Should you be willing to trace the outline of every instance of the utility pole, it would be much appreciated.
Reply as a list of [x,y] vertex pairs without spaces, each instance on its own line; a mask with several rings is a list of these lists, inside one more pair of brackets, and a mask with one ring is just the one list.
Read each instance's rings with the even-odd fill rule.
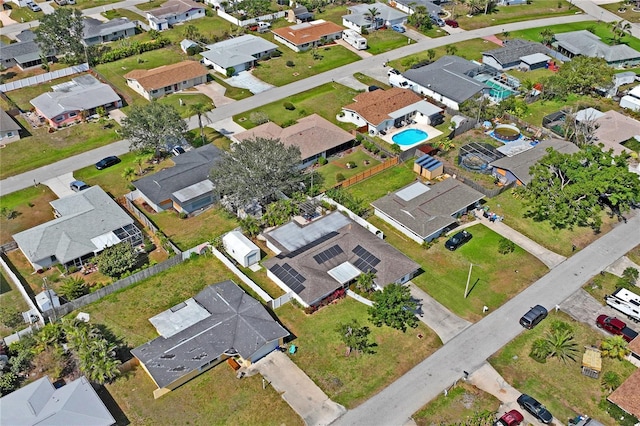
[[468,277],[466,284],[464,296],[465,300],[466,299],[468,295],[468,290],[471,274],[473,265],[471,262],[469,270]]

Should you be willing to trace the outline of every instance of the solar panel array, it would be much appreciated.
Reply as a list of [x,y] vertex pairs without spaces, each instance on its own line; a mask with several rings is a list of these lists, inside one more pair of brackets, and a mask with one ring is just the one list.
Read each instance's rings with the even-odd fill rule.
[[287,263],[282,264],[284,265],[275,265],[269,270],[293,291],[298,294],[306,288],[302,284],[306,279]]
[[363,246],[358,245],[351,251],[359,258],[352,264],[357,268],[362,271],[366,273],[367,272],[377,273],[377,269],[375,267],[380,263],[380,259],[375,256],[362,247]]
[[333,246],[325,250],[318,254],[313,257],[319,265],[326,262],[341,254],[345,253],[344,252],[339,245],[333,245]]

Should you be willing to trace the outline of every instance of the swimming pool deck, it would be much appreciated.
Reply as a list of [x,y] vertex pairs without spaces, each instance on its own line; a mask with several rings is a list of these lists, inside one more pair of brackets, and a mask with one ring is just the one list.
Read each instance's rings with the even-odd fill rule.
[[390,130],[384,136],[380,134],[376,135],[388,143],[392,145],[395,143],[392,139],[394,135],[406,130],[412,129],[416,129],[421,130],[427,133],[427,139],[416,143],[415,144],[403,146],[404,145],[399,145],[402,151],[406,151],[417,146],[434,138],[444,133],[431,126],[423,123],[417,123],[408,125],[401,128]]

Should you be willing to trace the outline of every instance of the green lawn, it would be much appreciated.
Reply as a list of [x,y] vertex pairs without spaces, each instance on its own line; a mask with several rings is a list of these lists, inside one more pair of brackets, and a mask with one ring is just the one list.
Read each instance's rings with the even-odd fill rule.
[[50,92],[52,86],[67,82],[79,75],[74,75],[72,76],[68,76],[31,86],[26,87],[8,92],[6,94],[10,101],[16,104],[19,109],[23,111],[29,111],[34,107],[30,104],[30,100],[46,92]]
[[386,90],[392,87],[387,83],[389,82],[382,82],[373,78],[362,73],[355,73],[354,76],[355,78],[364,84],[368,86],[374,85],[379,87],[385,90]]
[[148,0],[148,1],[136,5],[137,8],[141,10],[146,11],[156,8],[160,7],[165,1],[163,0]]
[[617,219],[610,219],[606,214],[602,213],[603,223],[600,234],[596,234],[589,228],[576,228],[572,230],[564,229],[553,229],[549,222],[537,222],[531,219],[523,217],[526,210],[522,199],[515,196],[512,190],[508,190],[497,196],[487,201],[487,205],[499,215],[504,217],[504,223],[545,247],[561,255],[568,256],[572,255],[572,244],[579,249],[585,247],[596,239],[602,234],[608,232],[613,224],[617,223]]
[[501,404],[499,400],[490,394],[464,382],[459,382],[456,386],[449,390],[447,396],[441,394],[412,416],[418,426],[443,425],[453,425],[466,421],[470,422],[474,414],[485,411],[496,412]]
[[[620,278],[608,272],[605,272],[593,277],[588,283],[583,286],[583,288],[604,306],[604,297],[613,293],[620,286],[618,285]],[[640,294],[640,289],[636,292]]]
[[[176,109],[182,118],[187,118],[194,115],[189,109],[189,105],[198,103],[209,104],[213,105],[211,98],[197,91],[183,91],[183,92],[171,94],[158,99],[159,103],[170,105]],[[139,97],[134,101],[134,105],[142,106],[149,103],[147,100]],[[126,116],[132,105],[129,105],[121,109]],[[182,105],[179,103],[182,99]]]
[[239,100],[247,98],[254,95],[247,89],[234,87],[229,85],[222,79],[216,75],[212,75],[214,81],[219,84],[223,86],[226,90],[225,91],[224,96],[235,100]]
[[417,176],[413,171],[413,159],[404,163],[399,164],[375,175],[357,184],[348,187],[346,190],[348,192],[358,199],[362,200],[363,205],[368,205],[372,202],[385,195],[401,188],[416,180]]
[[385,30],[379,30],[371,32],[366,36],[368,47],[367,52],[375,55],[393,50],[408,44],[406,35],[397,32],[390,29]]
[[5,319],[5,315],[11,315],[17,312],[20,313],[28,311],[30,308],[15,285],[5,276],[4,271],[0,271],[0,304],[3,315],[0,319],[0,336],[4,337],[9,335],[26,327],[26,324],[20,323],[16,326],[10,326],[4,323]]
[[58,198],[46,185],[40,185],[29,187],[0,197],[0,205],[10,211],[15,211],[15,217],[11,219],[7,219],[4,215],[0,217],[0,244],[4,244],[10,242],[13,234],[26,230],[45,222],[53,219],[52,209],[49,202]]
[[137,14],[137,13],[127,9],[114,9],[108,10],[101,14],[110,20],[116,18],[125,17],[133,21],[138,20],[142,20],[147,19],[141,15]]
[[[317,74],[360,60],[358,55],[342,46],[338,45],[331,45],[316,49],[321,59],[314,59],[313,50],[297,53],[285,46],[280,46],[279,49],[282,53],[281,57],[259,62],[253,73],[258,78],[266,82],[277,86],[281,86],[310,77]],[[289,68],[286,64],[288,61],[292,61],[295,66]]]
[[[106,6],[117,2],[117,0],[76,0],[76,6],[63,6],[63,8],[74,7],[74,8],[85,9]],[[57,6],[54,2],[52,5]],[[137,20],[142,18],[138,17]]]
[[[633,23],[640,23],[640,12],[636,12],[632,10],[635,5],[630,5],[624,6],[625,2],[617,2],[615,3],[604,4],[598,5],[601,7],[619,16],[623,20]],[[617,10],[622,7],[626,8],[626,11],[620,12]]]
[[[615,426],[618,422],[601,409],[598,404],[608,394],[603,391],[599,380],[595,380],[581,374],[580,363],[584,346],[598,346],[603,336],[588,325],[577,322],[561,312],[557,313],[551,312],[548,318],[534,329],[521,334],[488,360],[505,380],[520,391],[531,395],[543,403],[556,418],[561,419],[573,418],[577,414],[585,414],[607,425]],[[570,323],[574,331],[575,342],[579,351],[578,362],[570,361],[566,364],[556,359],[549,359],[544,365],[535,361],[529,357],[532,341],[546,336],[552,322],[557,319]],[[629,362],[602,358],[602,372],[615,371],[623,381],[637,369]]]
[[[457,43],[453,46],[457,49],[455,55],[471,60],[480,60],[482,56],[483,51],[491,50],[500,47],[494,43],[481,39],[473,39]],[[412,66],[429,59],[427,51],[423,51],[423,52],[398,59],[389,62],[389,65],[394,68],[399,70],[404,71]],[[435,52],[434,61],[447,54],[446,46],[431,49]]]
[[[358,147],[351,153],[338,158],[332,158],[329,163],[316,169],[319,174],[324,177],[323,186],[326,189],[332,188],[337,182],[337,175],[341,174],[347,179],[355,175],[365,171],[381,163],[380,161],[372,157],[366,152]],[[349,162],[353,162],[356,164],[356,168],[349,169],[345,166]],[[370,163],[367,165],[363,164],[366,160]]]
[[[342,16],[349,14],[348,5],[328,4],[325,6],[323,6],[321,12],[315,11],[315,19],[322,19],[326,21],[330,21],[342,26]],[[289,22],[286,26],[292,25]]]
[[[336,83],[328,83],[303,92],[299,93],[290,97],[285,100],[277,101],[237,115],[233,117],[234,121],[247,129],[253,128],[257,125],[251,121],[251,114],[255,112],[262,112],[266,114],[269,120],[281,126],[311,114],[315,113],[345,129],[353,129],[354,125],[347,123],[337,123],[336,119],[336,115],[341,111],[341,107],[352,102],[354,96],[359,93],[355,90]],[[285,101],[294,105],[295,109],[290,111],[284,108]]]
[[640,265],[640,245],[638,245],[628,253],[627,252],[627,257],[632,261],[635,263]]
[[[386,326],[379,328],[368,323],[367,307],[348,297],[324,308],[311,315],[307,315],[300,309],[288,304],[278,309],[275,313],[296,338],[293,342],[298,347],[298,351],[292,359],[332,400],[349,408],[355,407],[379,391],[405,373],[436,350],[440,345],[440,339],[422,323],[415,329],[409,329],[404,333]],[[356,318],[360,325],[368,325],[371,330],[370,340],[376,343],[375,354],[345,356],[345,347],[335,330],[338,325]],[[417,338],[418,333],[422,335],[422,339]]]
[[619,110],[619,106],[610,99],[604,98],[596,98],[584,95],[569,94],[566,100],[539,100],[528,105],[528,109],[526,115],[522,118],[528,122],[536,126],[542,126],[542,119],[547,115],[560,110],[572,108],[577,109],[582,109],[588,107],[593,107],[602,111],[607,111],[611,109]]
[[[531,4],[508,6],[498,6],[494,9],[493,13],[476,15],[470,18],[466,16],[467,10],[461,6],[456,5],[455,15],[460,27],[469,30],[517,22],[567,15],[572,15],[581,10],[564,0],[533,0]],[[451,10],[451,6],[446,8]],[[558,8],[559,3],[562,7]]]
[[44,15],[43,11],[37,12],[33,12],[27,7],[20,7],[13,3],[7,3],[3,6],[10,11],[10,18],[14,20],[18,23],[28,22],[41,19]]

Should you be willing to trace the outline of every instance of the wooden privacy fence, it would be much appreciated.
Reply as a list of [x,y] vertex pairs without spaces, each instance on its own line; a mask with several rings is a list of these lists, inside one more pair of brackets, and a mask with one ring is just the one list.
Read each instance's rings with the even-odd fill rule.
[[346,188],[362,181],[393,166],[399,163],[399,157],[394,157],[389,159],[382,163],[362,172],[334,185],[334,188]]

